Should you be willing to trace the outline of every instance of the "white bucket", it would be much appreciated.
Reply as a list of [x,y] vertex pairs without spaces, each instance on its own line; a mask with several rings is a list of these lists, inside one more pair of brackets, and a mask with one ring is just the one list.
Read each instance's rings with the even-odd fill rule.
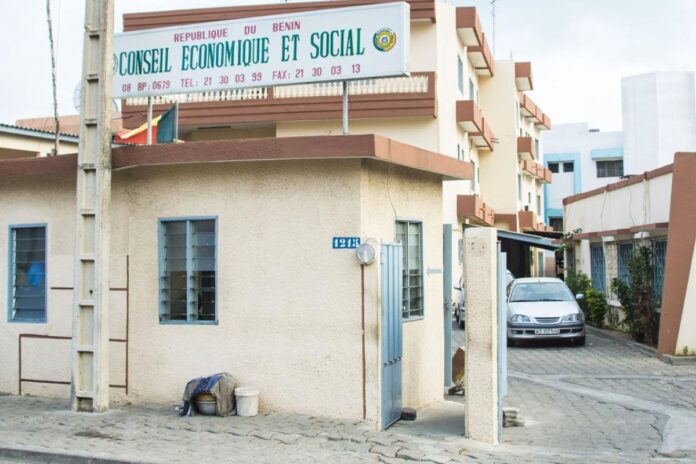
[[237,416],[249,417],[257,415],[258,411],[259,393],[259,389],[255,387],[239,387],[234,390],[236,401]]

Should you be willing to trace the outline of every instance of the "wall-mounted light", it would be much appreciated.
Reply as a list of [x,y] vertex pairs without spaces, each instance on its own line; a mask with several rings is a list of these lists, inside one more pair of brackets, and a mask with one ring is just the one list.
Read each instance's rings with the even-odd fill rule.
[[361,265],[368,265],[373,263],[375,259],[376,252],[374,247],[368,243],[361,243],[356,249],[356,257]]

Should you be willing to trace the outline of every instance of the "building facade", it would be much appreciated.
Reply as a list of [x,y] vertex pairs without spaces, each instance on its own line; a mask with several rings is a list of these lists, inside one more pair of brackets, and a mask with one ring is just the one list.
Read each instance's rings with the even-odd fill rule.
[[558,124],[545,137],[544,165],[554,172],[554,184],[546,187],[546,219],[561,231],[563,212],[562,201],[565,197],[601,187],[617,181],[624,176],[639,175],[644,172],[672,163],[675,151],[696,151],[696,99],[694,93],[694,74],[690,72],[656,72],[622,78],[622,111],[623,131],[602,132],[596,129],[590,129],[586,123]]
[[565,232],[573,235],[565,243],[566,269],[580,271],[591,277],[593,288],[604,293],[614,311],[614,323],[621,320],[620,303],[611,290],[611,282],[617,278],[630,285],[629,263],[638,247],[647,246],[652,249],[653,287],[661,304],[659,352],[669,354],[681,353],[684,346],[693,347],[695,333],[691,324],[696,308],[691,303],[696,283],[696,276],[692,270],[692,260],[696,235],[696,215],[692,206],[696,198],[696,192],[693,187],[696,180],[696,153],[677,153],[674,163],[606,186],[568,197],[564,200]]

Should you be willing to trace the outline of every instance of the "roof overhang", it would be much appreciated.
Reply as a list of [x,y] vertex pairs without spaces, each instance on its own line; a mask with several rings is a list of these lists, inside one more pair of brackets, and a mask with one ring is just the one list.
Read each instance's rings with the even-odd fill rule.
[[[373,159],[441,176],[445,180],[473,180],[473,167],[471,163],[372,134],[362,135],[290,137],[237,140],[225,140],[162,145],[121,147],[112,149],[112,166],[114,170],[150,166],[221,162],[332,159]],[[0,161],[0,177],[23,176],[76,172],[77,155],[61,155],[56,157],[33,158]]]
[[497,237],[500,239],[504,239],[514,241],[538,248],[554,251],[558,248],[558,245],[554,245],[552,239],[533,235],[513,232],[497,229]]

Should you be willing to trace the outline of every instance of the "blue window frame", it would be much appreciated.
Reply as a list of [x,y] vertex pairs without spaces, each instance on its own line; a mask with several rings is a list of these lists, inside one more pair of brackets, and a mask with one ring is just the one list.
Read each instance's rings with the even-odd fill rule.
[[628,285],[630,285],[630,274],[628,266],[633,257],[634,247],[634,243],[631,241],[617,242],[618,278]]
[[46,267],[47,245],[45,224],[31,224],[10,226],[9,231],[8,307],[8,320],[15,322],[47,322],[47,296]]
[[402,312],[402,318],[405,320],[422,318],[424,314],[423,281],[422,222],[407,220],[396,220],[396,242],[401,244],[403,248],[403,266],[402,283],[403,289]]
[[667,243],[667,239],[663,237],[654,239],[651,241],[652,247],[652,254],[654,274],[654,290],[657,297],[661,299],[662,295],[664,280],[664,275]]
[[217,243],[217,218],[206,217],[204,218],[183,218],[161,219],[159,227],[160,283],[159,317],[161,323],[189,323],[206,324],[217,323],[217,261],[216,257]]
[[592,287],[596,290],[603,292],[605,292],[605,264],[603,243],[590,244],[591,272]]

